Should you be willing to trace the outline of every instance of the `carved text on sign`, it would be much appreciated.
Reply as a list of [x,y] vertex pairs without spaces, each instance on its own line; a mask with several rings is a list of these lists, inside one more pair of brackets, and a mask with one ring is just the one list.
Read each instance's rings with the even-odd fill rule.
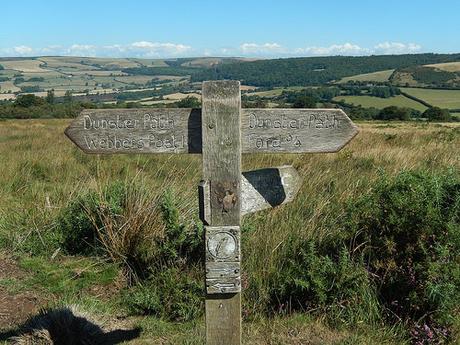
[[[89,153],[202,153],[202,125],[200,109],[144,108],[140,109],[86,109],[76,118],[65,132],[80,148]],[[356,127],[341,109],[289,109],[241,109],[241,148],[243,153],[269,152],[290,153],[336,152],[348,142],[358,131]],[[231,147],[235,139],[227,135],[221,138],[224,147]],[[203,127],[207,131],[216,129],[216,123],[212,122]]]
[[302,129],[306,128],[315,129],[328,129],[339,128],[339,120],[335,114],[306,114],[299,118],[292,118],[284,115],[274,118],[265,118],[254,113],[249,114],[249,128],[252,129],[260,128],[287,129]]
[[100,129],[105,130],[109,129],[113,130],[122,129],[134,129],[138,128],[147,129],[174,129],[174,120],[167,115],[162,115],[146,113],[142,116],[142,120],[130,118],[122,118],[118,113],[113,119],[97,118],[91,117],[91,115],[84,115],[83,118],[84,130],[95,130]]
[[163,136],[150,134],[146,137],[136,138],[117,137],[116,135],[109,135],[93,137],[89,136],[85,136],[84,139],[87,150],[99,150],[103,149],[114,150],[147,149],[147,148],[166,149],[185,149],[187,144],[184,136],[175,137],[175,135]]

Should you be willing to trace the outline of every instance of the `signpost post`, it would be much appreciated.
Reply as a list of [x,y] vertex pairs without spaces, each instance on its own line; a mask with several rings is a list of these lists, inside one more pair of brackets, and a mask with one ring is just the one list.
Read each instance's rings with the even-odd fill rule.
[[201,153],[203,158],[203,181],[199,184],[200,217],[205,225],[206,310],[206,340],[208,345],[241,345],[241,278],[240,220],[242,215],[283,204],[292,200],[300,188],[300,178],[293,167],[286,166],[241,173],[241,154],[262,152],[269,153],[296,153],[337,152],[359,132],[357,128],[341,109],[241,109],[240,83],[236,81],[209,81],[202,84],[202,109],[145,108],[135,109],[84,110],[70,125],[64,133],[84,152],[101,154],[124,153]]

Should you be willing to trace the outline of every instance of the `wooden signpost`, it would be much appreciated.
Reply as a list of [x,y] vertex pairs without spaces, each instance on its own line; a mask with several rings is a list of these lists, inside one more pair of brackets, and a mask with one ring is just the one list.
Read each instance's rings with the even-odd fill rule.
[[131,109],[85,110],[70,124],[65,133],[79,148],[88,153],[104,154],[117,153],[201,153],[203,158],[203,181],[199,184],[200,216],[205,226],[206,310],[206,337],[208,345],[241,345],[241,267],[240,222],[243,215],[283,204],[292,200],[300,188],[300,177],[293,167],[287,166],[257,170],[241,173],[241,154],[262,152],[273,153],[296,153],[337,152],[359,132],[357,128],[341,109],[241,109],[240,83],[236,81],[209,81],[202,84],[202,109],[167,109],[149,108]]

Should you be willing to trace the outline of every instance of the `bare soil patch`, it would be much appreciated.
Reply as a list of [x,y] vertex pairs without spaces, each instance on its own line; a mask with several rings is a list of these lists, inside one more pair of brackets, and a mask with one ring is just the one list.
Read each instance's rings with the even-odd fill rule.
[[[37,313],[40,308],[46,305],[46,301],[43,297],[39,296],[32,292],[28,291],[15,294],[8,291],[8,288],[0,284],[0,330],[5,330],[13,328],[22,323],[31,315]],[[20,279],[25,276],[25,272],[21,270],[13,259],[4,254],[0,254],[0,281],[8,279]]]

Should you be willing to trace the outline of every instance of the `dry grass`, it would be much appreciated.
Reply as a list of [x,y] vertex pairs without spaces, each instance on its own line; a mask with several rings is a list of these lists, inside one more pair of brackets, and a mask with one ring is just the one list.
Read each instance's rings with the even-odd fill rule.
[[5,94],[0,94],[0,101],[5,100],[12,100],[16,99],[16,95],[14,94],[7,93]]
[[389,78],[394,71],[394,69],[389,69],[391,70],[385,70],[371,73],[361,74],[353,76],[343,78],[338,82],[341,83],[345,83],[349,81],[368,81],[383,82],[388,81]]
[[118,81],[129,84],[144,84],[150,82],[150,81],[155,78],[152,76],[142,76],[144,75],[128,76],[127,75],[125,76],[116,77],[115,80]]
[[[244,264],[246,271],[257,272],[259,279],[264,280],[271,270],[276,269],[277,255],[287,237],[295,233],[300,237],[309,236],[323,236],[331,230],[322,226],[326,217],[333,218],[339,216],[329,209],[331,195],[325,192],[333,185],[335,198],[344,201],[351,196],[364,193],[372,187],[372,182],[379,177],[379,170],[383,169],[393,175],[404,169],[425,168],[444,171],[448,167],[460,168],[460,161],[456,147],[460,146],[459,124],[373,123],[360,123],[361,133],[340,153],[330,154],[273,155],[261,154],[243,155],[243,169],[249,170],[278,165],[291,164],[297,168],[304,181],[298,196],[292,203],[278,209],[263,212],[247,217],[245,222],[255,222],[255,231],[248,235]],[[27,211],[28,217],[39,226],[54,218],[57,212],[71,200],[74,194],[83,190],[94,189],[116,179],[143,179],[148,189],[162,193],[167,187],[176,190],[178,198],[185,193],[190,198],[189,213],[196,214],[197,201],[193,194],[201,175],[201,157],[197,155],[118,155],[107,156],[84,155],[62,134],[69,120],[21,120],[0,122],[0,154],[3,163],[0,179],[0,218],[10,212],[14,214]],[[23,235],[12,233],[12,239]]]
[[240,87],[241,91],[252,91],[257,90],[258,87],[254,86],[245,85],[241,85]]
[[201,99],[201,94],[195,93],[174,93],[172,94],[164,95],[164,98],[168,100],[181,100],[188,97],[195,97],[199,99]]
[[147,100],[145,101],[144,101],[139,102],[143,105],[147,105],[164,104],[171,104],[176,102],[176,100],[161,100],[151,101]]
[[300,91],[306,88],[302,86],[293,86],[291,87],[285,87],[275,88],[272,90],[264,91],[248,92],[247,95],[250,96],[271,97],[273,97],[281,95],[283,91]]
[[424,86],[424,84],[419,82],[414,79],[411,73],[398,71],[395,74],[392,78],[392,83],[395,85],[408,86],[406,85],[413,86]]
[[84,65],[79,62],[75,61],[69,61],[67,58],[63,57],[44,57],[39,59],[39,61],[41,61],[46,64],[46,68],[55,69],[71,69],[77,71],[83,71],[97,69],[96,67]]
[[[367,122],[358,124],[361,130],[357,137],[341,152],[329,154],[302,154],[298,155],[252,154],[243,156],[243,170],[290,164],[296,167],[304,180],[295,201],[287,205],[248,216],[243,220],[244,226],[250,225],[252,230],[243,234],[243,270],[263,287],[274,272],[280,269],[279,263],[288,238],[302,239],[314,236],[320,239],[334,230],[324,224],[333,224],[342,212],[330,206],[339,205],[354,196],[361,195],[371,190],[382,169],[392,176],[405,169],[425,169],[443,171],[449,168],[460,169],[458,150],[460,146],[460,124],[396,123]],[[197,219],[196,186],[201,177],[201,155],[117,155],[109,156],[87,155],[78,150],[62,133],[69,120],[14,120],[0,122],[0,152],[2,171],[0,175],[0,231],[12,246],[20,246],[27,238],[34,237],[40,242],[40,235],[50,230],[57,215],[77,194],[89,190],[98,190],[112,181],[138,181],[148,190],[153,199],[170,188],[177,199],[182,219],[187,223]],[[320,322],[294,316],[285,318],[245,322],[244,335],[247,344],[336,344],[340,343],[367,344],[402,344],[376,329],[369,333],[358,329],[343,331],[330,329]],[[203,337],[202,322],[186,327],[181,325],[153,326],[149,318],[139,320],[145,331],[143,337],[132,344],[145,344],[154,339],[159,344],[201,344]],[[267,297],[261,293],[256,297],[243,295],[245,308],[256,311]],[[142,220],[145,215],[144,211],[133,205],[127,211],[126,218],[138,217]],[[129,238],[131,231],[127,228],[125,233],[113,233],[105,239],[109,243],[120,242],[118,236]],[[151,224],[159,231],[160,225]]]
[[[345,330],[337,330],[327,326],[325,322],[318,319],[314,320],[298,313],[288,317],[278,317],[271,319],[260,319],[243,322],[242,343],[253,345],[327,345],[350,344],[377,345],[403,345],[408,343],[397,337],[394,330],[386,330],[385,332],[377,333],[371,329],[364,327],[359,327],[353,332]],[[133,345],[145,345],[149,344],[168,345],[200,345],[205,343],[205,329],[203,320],[192,325],[186,324],[171,328],[167,324],[159,322],[140,322],[141,327],[144,331],[141,337],[129,343]]]
[[168,66],[164,61],[163,59],[153,59],[129,58],[128,60],[138,64],[139,65],[147,67],[168,67]]
[[119,70],[112,70],[108,71],[102,70],[83,70],[81,71],[72,71],[72,75],[77,76],[109,76],[116,77],[123,76],[127,75],[127,74]]
[[450,72],[456,72],[460,71],[460,62],[451,62],[447,63],[431,64],[425,66],[429,67],[433,67],[438,69]]
[[7,81],[3,82],[0,82],[0,90],[2,93],[5,92],[12,93],[21,91],[20,90],[20,88],[15,85],[14,84],[12,81]]
[[44,63],[38,60],[28,59],[24,59],[26,60],[12,60],[2,61],[1,65],[3,65],[5,69],[10,69],[22,72],[43,73],[49,72],[47,70],[40,67],[40,64]]

